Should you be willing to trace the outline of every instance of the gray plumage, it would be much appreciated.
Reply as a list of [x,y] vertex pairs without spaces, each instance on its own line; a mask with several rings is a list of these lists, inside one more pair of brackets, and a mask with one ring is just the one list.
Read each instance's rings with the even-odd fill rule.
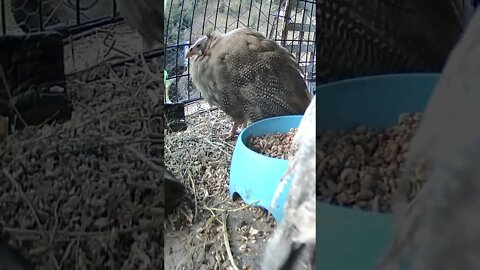
[[413,261],[412,270],[439,270],[456,269],[469,270],[480,269],[480,171],[478,166],[480,162],[480,126],[476,124],[480,113],[480,77],[480,12],[477,10],[462,38],[451,54],[429,103],[420,126],[410,145],[409,154],[401,184],[407,183],[409,174],[419,162],[425,164],[427,169],[427,182],[415,199],[407,205],[408,185],[401,185],[406,188],[400,189],[395,208],[396,226],[394,240],[377,269],[382,270],[398,269],[397,265],[401,255],[410,255]]
[[[283,189],[283,185],[288,176],[293,175],[292,183],[284,209],[285,213],[284,218],[278,225],[272,237],[269,242],[264,255],[264,259],[262,267],[263,270],[311,270],[315,269],[316,228],[315,224],[316,216],[315,208],[316,202],[315,171],[316,131],[316,100],[313,96],[313,100],[307,109],[298,129],[294,139],[294,143],[299,145],[299,150],[289,164],[289,171],[279,187],[277,194]],[[276,203],[274,198],[273,204]]]
[[139,32],[143,39],[145,49],[149,50],[153,47],[155,42],[158,42],[163,48],[164,44],[164,16],[163,12],[164,10],[163,1],[155,0],[116,0],[119,12],[125,19],[128,25],[134,30]]
[[249,28],[241,28],[229,32],[225,34],[214,32],[197,40],[189,49],[188,56],[193,58],[191,62],[191,73],[194,84],[200,91],[203,97],[210,105],[217,106],[233,119],[234,124],[229,137],[233,137],[238,127],[243,123],[245,128],[248,121],[254,122],[266,118],[284,115],[303,114],[309,103],[309,97],[306,85],[294,56],[284,48],[272,40],[266,39],[262,34]]

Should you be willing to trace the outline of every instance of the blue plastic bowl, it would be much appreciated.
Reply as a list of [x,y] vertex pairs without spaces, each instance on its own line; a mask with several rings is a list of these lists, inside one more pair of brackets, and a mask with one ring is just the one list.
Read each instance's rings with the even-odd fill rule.
[[[362,125],[378,128],[388,127],[397,124],[399,114],[413,112],[423,112],[426,106],[438,79],[438,74],[396,74],[358,78],[332,83],[317,88],[317,117],[316,124],[317,132],[327,129],[346,130]],[[374,269],[376,265],[391,241],[393,230],[392,216],[388,214],[382,214],[351,209],[317,202],[317,246],[316,253],[317,269],[328,270],[347,270],[356,269],[367,270]],[[401,269],[409,269],[405,264]]]
[[245,203],[259,206],[268,210],[273,216],[278,223],[283,219],[283,209],[291,182],[291,177],[287,182],[276,203],[274,208],[271,207],[272,199],[279,184],[288,169],[288,160],[284,160],[265,156],[255,152],[246,146],[248,138],[253,135],[256,136],[269,134],[278,132],[283,133],[289,132],[291,128],[298,128],[303,115],[293,115],[289,116],[283,116],[266,119],[256,122],[249,126],[241,132],[235,146],[231,162],[229,192],[232,199],[237,193]]

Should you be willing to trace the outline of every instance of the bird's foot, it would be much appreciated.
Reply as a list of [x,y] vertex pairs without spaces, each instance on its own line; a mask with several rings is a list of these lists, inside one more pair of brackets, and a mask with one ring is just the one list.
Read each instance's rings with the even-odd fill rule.
[[235,138],[238,134],[237,132],[233,132],[233,133],[229,131],[229,132],[222,133],[218,136],[221,136],[219,137],[227,141],[235,139]]
[[222,138],[226,140],[232,140],[239,134],[238,129],[242,123],[240,122],[234,122],[234,123],[230,131],[225,133],[223,133],[219,136]]

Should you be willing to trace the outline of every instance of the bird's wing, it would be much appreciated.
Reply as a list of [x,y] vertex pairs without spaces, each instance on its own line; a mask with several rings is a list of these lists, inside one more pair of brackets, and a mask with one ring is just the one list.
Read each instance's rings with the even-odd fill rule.
[[[266,39],[262,34],[248,28],[242,28],[230,32],[219,37],[210,49],[216,85],[218,89],[225,91],[224,102],[227,106],[240,102],[247,108],[256,108],[257,112],[250,112],[251,115],[267,115],[271,113],[276,114],[280,111],[288,112],[294,114],[300,114],[304,112],[310,101],[304,80],[294,56],[274,41]],[[258,106],[264,103],[277,104],[275,108]]]
[[398,262],[404,253],[411,254],[415,250],[412,260],[414,270],[420,269],[425,270],[463,269],[467,270],[480,269],[479,251],[480,221],[479,213],[480,199],[478,195],[480,191],[480,171],[478,166],[480,162],[480,126],[476,124],[480,110],[480,77],[480,12],[476,11],[462,38],[450,55],[436,88],[430,100],[419,128],[411,143],[409,158],[405,170],[405,174],[409,173],[414,161],[425,159],[428,167],[427,181],[421,192],[407,210],[396,213],[396,232],[391,246],[382,260],[378,270],[397,269]]

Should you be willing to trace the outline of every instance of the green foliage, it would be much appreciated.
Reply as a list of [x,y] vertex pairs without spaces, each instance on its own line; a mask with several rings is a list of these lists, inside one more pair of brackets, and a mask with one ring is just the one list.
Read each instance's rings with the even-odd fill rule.
[[[185,1],[173,0],[175,1],[170,1],[166,8],[165,13],[167,14],[166,18],[169,18],[168,27],[168,33],[166,33],[166,39],[167,45],[176,44],[178,37],[180,41],[182,41],[189,38],[189,33],[192,26],[193,6],[193,1],[183,0]],[[168,15],[169,11],[171,13]]]
[[208,34],[212,33],[215,29],[213,25],[210,25],[206,26],[204,33],[207,34]]
[[251,16],[250,20],[250,24],[249,26],[254,29],[257,27],[258,19],[259,16],[258,13],[252,13]]

